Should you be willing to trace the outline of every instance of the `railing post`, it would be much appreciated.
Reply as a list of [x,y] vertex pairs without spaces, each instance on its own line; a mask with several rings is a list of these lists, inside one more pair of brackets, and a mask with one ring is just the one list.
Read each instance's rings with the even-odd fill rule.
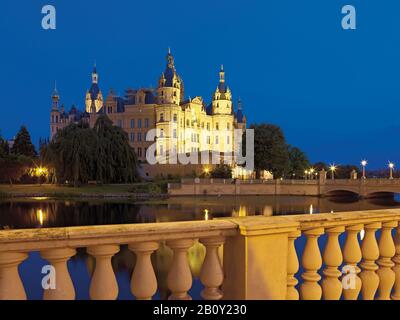
[[56,277],[55,282],[56,288],[44,290],[43,299],[46,300],[75,300],[75,290],[67,266],[67,262],[70,258],[76,254],[76,250],[71,248],[63,248],[61,249],[51,249],[45,250],[41,252],[41,256],[48,261],[55,269]]
[[324,233],[324,228],[316,228],[314,229],[307,230],[302,233],[306,235],[306,243],[302,257],[302,265],[305,270],[301,276],[304,281],[300,287],[300,296],[302,300],[320,300],[322,295],[322,291],[321,287],[318,283],[321,277],[318,272],[322,265],[322,259],[318,243],[318,237]]
[[282,300],[286,299],[287,291],[289,234],[298,230],[299,223],[278,217],[253,217],[255,218],[237,219],[229,219],[238,225],[239,229],[239,233],[235,236],[227,237],[224,246],[224,251],[223,266],[225,277],[222,288],[224,293],[224,299],[231,300],[242,300],[246,299],[267,300]]
[[27,259],[28,255],[24,253],[8,252],[0,252],[0,300],[25,300],[27,299],[23,284],[19,275],[18,268],[20,263]]
[[170,271],[169,271],[167,279],[168,287],[171,291],[171,295],[168,300],[192,300],[187,291],[189,291],[192,285],[192,276],[188,260],[187,254],[188,250],[195,242],[191,239],[184,239],[182,240],[175,240],[167,241],[167,246],[171,248],[174,253]]
[[379,248],[377,243],[375,234],[378,229],[381,228],[382,223],[373,223],[365,225],[365,236],[363,240],[361,248],[362,252],[363,260],[360,265],[361,265],[362,272],[360,273],[360,277],[362,281],[362,288],[361,288],[363,300],[373,300],[379,285],[379,278],[376,272],[378,270],[378,266],[375,262],[379,257]]
[[395,256],[392,260],[395,264],[394,268],[393,266],[393,270],[395,273],[395,282],[393,290],[391,297],[394,300],[400,300],[400,224],[396,229],[396,233],[394,239],[396,253]]
[[111,258],[119,251],[119,246],[115,245],[100,245],[98,246],[89,247],[87,251],[91,255],[96,258],[96,264],[94,274],[93,274],[90,286],[90,298],[93,300],[113,300],[117,299],[119,290],[115,275],[112,266],[111,262]]
[[381,236],[379,242],[380,259],[376,262],[379,266],[377,273],[379,277],[378,300],[390,300],[391,291],[395,282],[395,272],[391,269],[395,265],[391,260],[394,256],[396,252],[395,245],[392,236],[392,229],[398,225],[398,221],[393,221],[389,222],[386,222],[382,224]]
[[159,245],[157,242],[146,242],[142,243],[135,243],[128,245],[129,249],[135,253],[137,258],[131,280],[131,293],[135,296],[137,300],[150,300],[157,291],[157,281],[153,266],[151,262],[151,255],[154,251],[158,249]]
[[289,234],[288,239],[288,259],[287,274],[288,272],[287,279],[287,291],[286,300],[299,300],[299,293],[295,287],[298,283],[298,281],[295,277],[295,275],[298,271],[299,265],[298,257],[295,246],[295,240],[301,235],[301,231],[296,231]]
[[220,286],[222,285],[224,276],[222,267],[220,259],[218,255],[218,249],[225,241],[224,237],[214,237],[210,238],[205,238],[199,241],[206,247],[206,254],[205,259],[202,266],[200,276],[201,281],[205,288],[201,293],[202,297],[206,300],[220,300],[223,296]]
[[345,263],[346,272],[342,278],[342,283],[345,282],[345,285],[343,289],[343,296],[345,300],[357,300],[361,289],[362,283],[360,278],[358,275],[361,271],[358,265],[362,258],[362,254],[358,239],[358,233],[363,229],[363,225],[359,224],[346,227],[347,235],[344,246],[343,251],[343,255]]
[[341,296],[342,292],[342,283],[338,278],[342,275],[338,268],[343,262],[343,258],[339,242],[339,235],[344,232],[345,229],[343,225],[340,227],[327,228],[326,233],[327,231],[328,238],[327,243],[324,250],[323,258],[326,268],[323,270],[324,278],[322,282],[323,298],[325,300],[339,300]]

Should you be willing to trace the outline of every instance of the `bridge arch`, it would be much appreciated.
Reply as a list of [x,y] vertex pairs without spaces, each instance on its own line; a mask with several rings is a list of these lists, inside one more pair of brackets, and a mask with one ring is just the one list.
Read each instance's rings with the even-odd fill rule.
[[331,189],[324,192],[326,193],[322,194],[327,197],[346,197],[344,196],[352,197],[356,197],[360,196],[358,192],[358,190],[356,190],[348,188],[338,188],[336,189]]

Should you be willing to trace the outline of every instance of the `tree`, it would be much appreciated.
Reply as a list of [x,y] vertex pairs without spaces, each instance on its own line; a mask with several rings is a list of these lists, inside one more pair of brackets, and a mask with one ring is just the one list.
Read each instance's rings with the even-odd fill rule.
[[350,175],[353,170],[354,170],[359,173],[359,170],[357,166],[353,165],[340,165],[335,172],[335,178],[340,179],[350,179]]
[[254,161],[255,169],[258,175],[260,170],[267,170],[273,173],[275,177],[281,177],[289,172],[289,154],[288,149],[283,132],[278,126],[268,124],[254,125],[254,124],[249,127],[254,130]]
[[210,174],[212,178],[227,179],[231,179],[232,177],[232,167],[226,164],[219,164],[214,167],[214,168],[210,173]]
[[92,130],[87,123],[72,124],[58,132],[54,138],[47,147],[42,148],[42,154],[43,160],[47,167],[55,173],[56,179],[58,183],[73,182],[75,186],[94,180],[109,183],[121,182],[123,183],[134,182],[138,180],[137,169],[137,160],[133,149],[130,147],[127,134],[120,128],[112,125],[112,122],[105,116],[100,116]]
[[32,143],[30,135],[26,127],[22,126],[19,132],[18,132],[13,145],[11,149],[11,153],[17,155],[22,155],[27,157],[32,158],[36,157],[37,154],[34,146]]
[[0,158],[4,158],[9,155],[9,146],[7,141],[0,136]]
[[130,148],[128,134],[119,127],[113,125],[110,119],[106,116],[100,116],[97,120],[94,129],[98,139],[98,144],[96,150],[97,160],[97,180],[104,181],[122,182],[124,183],[136,181],[138,179],[137,168],[137,158],[134,151],[131,147]]
[[296,178],[303,177],[304,175],[304,171],[308,169],[310,167],[310,163],[305,153],[300,150],[300,149],[296,147],[288,146],[289,158],[289,163],[290,173],[291,173],[293,177],[298,177]]

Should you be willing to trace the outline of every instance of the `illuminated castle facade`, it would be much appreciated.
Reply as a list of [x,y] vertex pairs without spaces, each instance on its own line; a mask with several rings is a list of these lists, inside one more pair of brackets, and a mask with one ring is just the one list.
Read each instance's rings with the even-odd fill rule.
[[148,131],[155,128],[158,132],[156,141],[157,155],[168,157],[171,153],[175,154],[208,151],[230,153],[234,152],[234,129],[246,129],[246,118],[243,113],[241,103],[239,99],[235,112],[231,92],[225,81],[225,73],[222,65],[219,74],[219,82],[212,96],[212,103],[206,104],[200,95],[192,99],[185,99],[184,83],[181,77],[177,73],[173,56],[169,50],[167,57],[167,62],[165,70],[159,78],[157,89],[147,88],[135,89],[127,89],[124,97],[116,96],[112,90],[104,100],[99,85],[99,76],[95,67],[92,73],[92,84],[86,95],[85,104],[86,108],[83,113],[73,106],[70,111],[66,112],[63,106],[59,106],[60,97],[56,89],[52,97],[53,103],[50,115],[50,134],[52,139],[59,129],[63,128],[69,124],[83,120],[89,122],[92,127],[98,116],[104,114],[108,116],[114,124],[122,128],[128,135],[130,143],[141,162],[146,162],[146,151],[154,142],[145,140]]

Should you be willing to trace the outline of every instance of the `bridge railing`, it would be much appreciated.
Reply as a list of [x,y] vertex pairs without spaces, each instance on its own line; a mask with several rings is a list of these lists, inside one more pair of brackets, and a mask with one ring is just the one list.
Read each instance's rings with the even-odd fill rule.
[[[96,261],[89,292],[91,299],[117,299],[119,289],[110,259],[120,250],[120,245],[126,245],[137,256],[131,279],[131,292],[138,299],[152,299],[157,289],[157,279],[150,256],[162,246],[168,246],[173,252],[172,262],[169,268],[167,282],[171,299],[190,299],[188,292],[192,286],[192,274],[189,266],[188,253],[191,246],[198,241],[205,247],[205,257],[201,267],[200,280],[204,287],[202,294],[203,299],[273,299],[336,300],[342,297],[347,300],[364,299],[400,299],[400,209],[388,210],[293,216],[226,218],[218,220],[150,224],[82,227],[26,230],[0,230],[0,299],[27,299],[25,289],[17,268],[28,257],[28,253],[36,251],[56,269],[56,290],[44,290],[43,299],[75,299],[75,291],[66,262],[76,254],[76,248],[85,248]],[[218,253],[223,250],[223,259]]]

